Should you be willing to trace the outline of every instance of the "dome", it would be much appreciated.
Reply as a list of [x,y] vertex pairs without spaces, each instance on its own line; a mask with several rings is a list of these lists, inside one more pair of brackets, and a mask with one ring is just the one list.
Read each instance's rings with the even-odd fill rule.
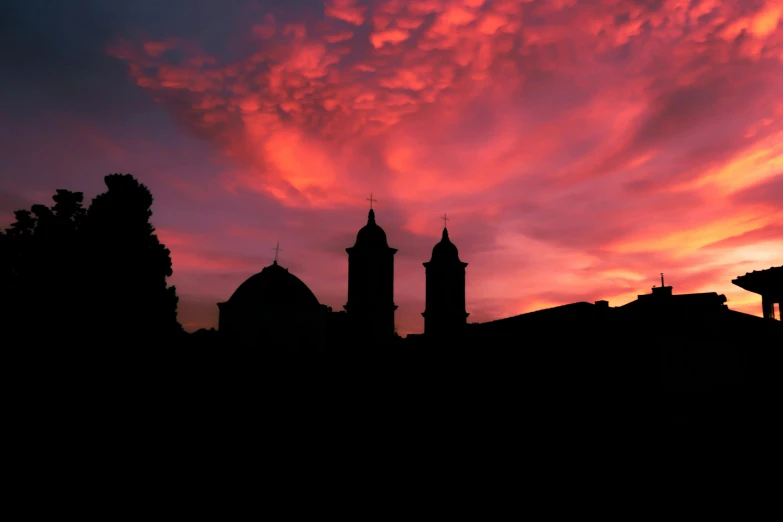
[[247,305],[255,307],[269,307],[277,309],[286,309],[295,308],[299,310],[318,310],[320,305],[316,297],[304,282],[279,265],[275,262],[271,265],[266,267],[260,272],[252,276],[240,285],[227,302],[231,305]]
[[434,246],[431,261],[455,261],[460,262],[457,247],[450,241],[447,229],[444,227],[441,241]]
[[389,248],[386,235],[383,229],[376,224],[374,212],[372,209],[369,211],[368,222],[358,233],[356,242],[353,248],[357,248],[361,249],[368,248]]

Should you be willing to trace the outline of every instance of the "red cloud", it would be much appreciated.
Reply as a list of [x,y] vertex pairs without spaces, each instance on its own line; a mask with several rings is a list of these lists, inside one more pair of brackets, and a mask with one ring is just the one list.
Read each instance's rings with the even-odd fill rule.
[[383,30],[373,33],[370,37],[370,41],[375,48],[383,47],[386,43],[395,44],[406,41],[408,39],[409,35],[408,31],[403,29],[395,28],[393,29]]
[[[332,213],[362,205],[365,192],[375,191],[401,210],[401,226],[410,234],[435,241],[438,227],[428,216],[442,212],[481,216],[483,226],[496,221],[491,238],[505,261],[467,254],[470,276],[483,283],[468,301],[504,303],[492,312],[505,314],[578,296],[621,299],[646,291],[647,277],[667,268],[683,274],[701,270],[707,279],[678,286],[680,292],[711,284],[719,291],[732,291],[729,280],[741,272],[740,258],[718,245],[748,246],[738,239],[765,229],[764,238],[781,237],[774,223],[783,219],[758,187],[781,171],[783,34],[780,1],[709,0],[656,2],[505,0],[428,0],[359,2],[343,0],[325,2],[325,20],[280,24],[269,16],[254,26],[257,47],[251,55],[231,61],[206,55],[195,45],[173,40],[125,43],[113,46],[109,53],[127,63],[133,80],[169,109],[188,130],[207,141],[237,166],[222,182],[228,190],[250,189],[300,211],[314,207]],[[743,255],[764,264],[771,253],[745,250]],[[175,64],[166,52],[176,45],[187,57]],[[567,275],[595,266],[587,282]],[[518,268],[526,258],[547,260]],[[410,323],[401,330],[414,331],[420,327]],[[404,298],[419,299],[418,291]]]
[[364,7],[356,6],[356,0],[331,0],[326,3],[325,10],[326,15],[329,17],[345,21],[358,26],[363,24],[365,19],[364,12],[365,14],[366,8]]
[[178,43],[176,39],[171,38],[164,41],[150,41],[144,42],[143,47],[144,51],[150,56],[157,57],[167,51],[175,48]]

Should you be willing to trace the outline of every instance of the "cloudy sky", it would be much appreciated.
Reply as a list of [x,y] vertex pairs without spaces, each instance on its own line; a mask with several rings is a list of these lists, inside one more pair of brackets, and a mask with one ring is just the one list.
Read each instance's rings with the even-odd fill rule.
[[283,1],[208,0],[7,0],[0,7],[0,227],[11,223],[13,210],[49,201],[56,188],[79,190],[89,199],[103,190],[103,175],[116,172],[132,173],[155,195],[153,222],[172,255],[182,323],[189,330],[217,324],[217,308],[244,279],[272,262],[276,242],[280,240],[280,263],[307,283],[322,303],[341,309],[347,294],[347,253],[367,215],[369,193],[373,194],[378,221],[395,249],[397,321],[401,334],[423,330],[424,268],[448,214],[449,233],[467,267],[467,302],[472,321],[483,321],[574,301],[606,299],[618,306],[650,290],[663,272],[676,293],[715,291],[726,294],[730,308],[760,314],[760,298],[731,285],[732,277],[783,262],[783,0],[289,0]]

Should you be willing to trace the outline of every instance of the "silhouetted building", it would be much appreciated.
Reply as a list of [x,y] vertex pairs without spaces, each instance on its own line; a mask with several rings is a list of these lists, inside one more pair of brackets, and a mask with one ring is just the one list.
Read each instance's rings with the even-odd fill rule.
[[730,311],[725,304],[727,300],[724,295],[713,292],[674,295],[672,286],[653,287],[650,294],[639,295],[636,300],[616,308],[618,317],[627,321],[631,320],[664,326],[668,330],[678,331],[677,328],[692,329],[696,327],[701,327]]
[[381,227],[376,224],[374,210],[370,209],[367,223],[358,233],[354,246],[345,249],[348,254],[348,300],[345,306],[352,334],[369,343],[390,341],[395,335],[394,313],[397,307],[394,303],[394,255],[398,249],[389,247],[385,233]]
[[447,230],[444,226],[441,241],[434,246],[430,262],[424,262],[426,282],[425,311],[421,314],[424,318],[424,332],[426,336],[441,337],[455,337],[462,334],[468,317],[465,306],[465,269],[468,264],[460,260],[457,247],[450,241]]
[[462,342],[465,347],[490,346],[496,354],[514,353],[520,367],[534,368],[538,379],[556,379],[559,383],[593,388],[609,385],[631,389],[656,385],[667,391],[707,391],[743,385],[764,387],[775,381],[770,373],[778,365],[781,353],[779,342],[783,337],[782,324],[728,309],[725,295],[715,293],[673,294],[672,287],[662,285],[624,305],[611,307],[607,301],[573,303],[479,324],[469,324]]
[[310,289],[299,279],[276,262],[252,276],[239,286],[227,302],[219,303],[219,332],[223,341],[232,346],[251,347],[268,347],[278,350],[302,351],[315,350],[323,347],[327,313]]
[[220,341],[218,331],[213,328],[208,329],[202,328],[190,334],[190,345],[195,348],[210,348],[219,345]]
[[[774,267],[764,270],[751,272],[732,280],[732,283],[748,291],[761,295],[762,299],[762,311],[764,319],[773,319],[782,320],[780,303],[783,302],[783,266],[778,267]],[[776,303],[778,308],[777,315],[775,309]]]
[[374,210],[370,208],[368,220],[348,252],[348,301],[339,313],[320,303],[306,285],[275,262],[241,284],[228,301],[220,304],[219,332],[203,331],[193,337],[194,344],[205,346],[214,343],[229,347],[267,347],[271,350],[234,352],[248,357],[320,351],[318,357],[301,359],[316,374],[330,367],[329,375],[361,376],[371,382],[382,373],[392,380],[401,375],[427,382],[435,372],[442,376],[468,375],[476,386],[517,383],[553,392],[583,390],[629,391],[655,388],[679,393],[744,387],[767,391],[778,381],[783,323],[774,320],[774,303],[779,303],[781,266],[737,278],[733,283],[762,295],[766,319],[728,309],[726,296],[714,293],[675,294],[661,277],[661,285],[621,306],[610,306],[609,301],[578,302],[483,323],[467,324],[465,289],[467,268],[444,226],[441,240],[432,249],[431,259],[423,264],[426,274],[424,333],[400,339],[395,333],[394,259],[397,249],[389,247],[384,230],[376,224]]
[[591,338],[595,335],[605,341],[614,341],[613,336],[622,338],[627,332],[625,327],[644,332],[644,339],[662,339],[694,332],[701,332],[715,327],[716,323],[728,324],[735,315],[746,316],[752,320],[758,318],[730,310],[726,305],[726,296],[715,293],[674,294],[672,286],[653,287],[651,293],[638,295],[636,300],[617,307],[611,307],[607,301],[603,300],[594,303],[580,302],[534,311],[516,316],[483,323],[468,325],[471,333],[483,335],[523,335],[529,337],[537,332],[546,334],[546,338],[569,337]]

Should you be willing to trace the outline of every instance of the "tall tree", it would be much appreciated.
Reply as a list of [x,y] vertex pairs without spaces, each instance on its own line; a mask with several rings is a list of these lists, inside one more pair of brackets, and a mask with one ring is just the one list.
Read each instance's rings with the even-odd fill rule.
[[84,224],[84,239],[88,247],[88,280],[91,284],[89,291],[91,301],[90,312],[94,331],[100,334],[106,342],[138,342],[173,335],[181,331],[176,318],[177,295],[175,287],[167,285],[167,278],[173,274],[170,251],[161,244],[150,221],[153,198],[148,188],[128,174],[114,174],[104,177],[108,190],[94,198],[88,210]]
[[88,210],[83,209],[83,193],[58,190],[53,197],[54,206],[37,205],[15,212],[16,221],[0,237],[0,319],[5,325],[3,337],[38,346],[57,344],[70,346],[76,344],[106,347],[131,343],[148,342],[152,344],[183,332],[176,319],[177,297],[175,287],[167,285],[167,278],[173,274],[170,253],[159,241],[150,222],[152,199],[150,191],[130,175],[114,174],[104,177],[108,190],[94,198]]

